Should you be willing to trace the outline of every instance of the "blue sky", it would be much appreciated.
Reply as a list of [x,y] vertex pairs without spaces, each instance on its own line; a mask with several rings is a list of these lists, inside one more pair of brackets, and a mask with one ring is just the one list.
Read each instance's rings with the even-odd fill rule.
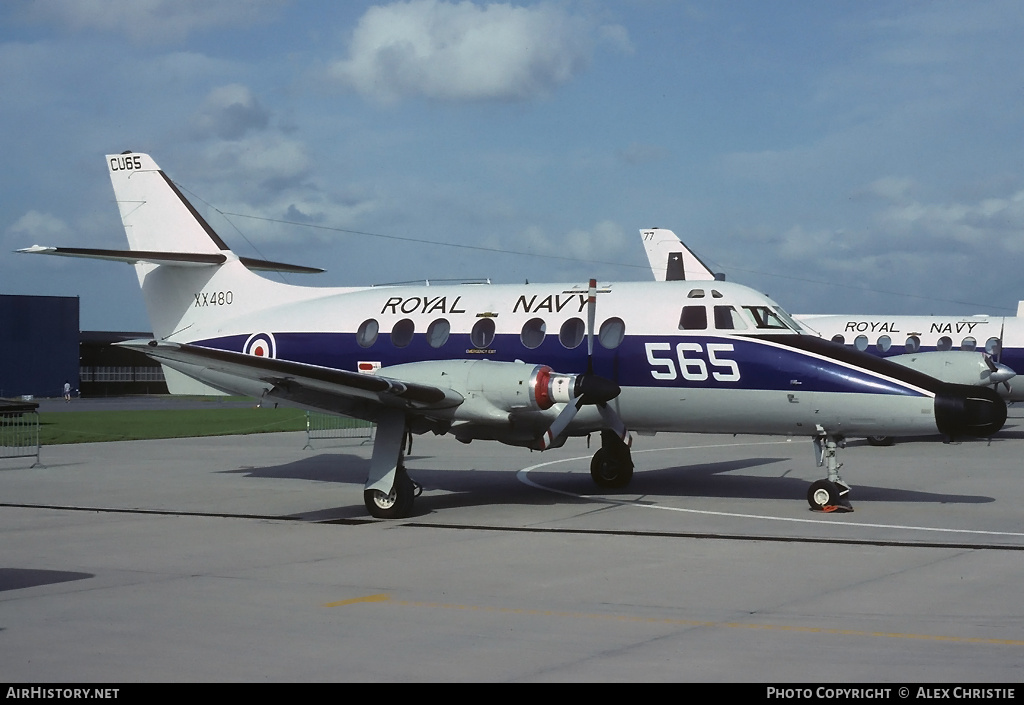
[[[1019,2],[703,2],[667,1],[498,3],[416,0],[396,3],[169,0],[17,0],[0,4],[0,139],[6,168],[0,172],[0,293],[80,296],[82,329],[149,330],[132,268],[125,265],[12,254],[32,244],[120,248],[126,246],[102,155],[129,150],[149,152],[239,254],[325,267],[326,274],[288,277],[293,284],[358,285],[425,279],[491,279],[496,282],[648,279],[639,228],[670,227],[728,278],[763,290],[793,313],[1008,313],[1024,295],[1020,266],[1024,252],[1024,9]],[[443,242],[522,254],[411,242]]]

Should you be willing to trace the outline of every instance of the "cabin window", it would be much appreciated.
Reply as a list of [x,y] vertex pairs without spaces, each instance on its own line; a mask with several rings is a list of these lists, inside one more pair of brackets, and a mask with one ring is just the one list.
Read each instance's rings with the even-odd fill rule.
[[395,324],[391,333],[391,339],[394,346],[399,348],[403,348],[409,345],[412,341],[415,329],[415,323],[410,319],[402,319]]
[[537,348],[543,343],[546,333],[546,324],[542,318],[532,318],[524,324],[521,333],[521,342],[526,348],[533,349]]
[[605,320],[600,327],[598,335],[599,342],[605,349],[615,349],[621,344],[624,338],[625,325],[623,320],[616,317]]
[[921,347],[921,342],[919,337],[915,335],[910,335],[907,339],[905,343],[905,353],[915,353],[919,351]]
[[863,335],[858,335],[854,341],[854,346],[857,350],[862,351],[866,351],[869,344],[867,336]]
[[969,335],[962,340],[960,348],[965,351],[973,351],[977,349],[977,340]]
[[367,348],[373,345],[376,341],[378,336],[379,328],[378,322],[374,319],[368,319],[361,324],[357,330],[357,342],[362,348]]
[[841,334],[837,334],[832,337],[831,341],[844,346],[845,343],[845,337]]
[[713,306],[715,328],[721,330],[740,330],[748,328],[740,315],[733,306],[723,306]]
[[441,348],[447,341],[450,334],[450,322],[443,318],[435,320],[429,324],[426,333],[426,337],[429,345],[433,348]]
[[886,335],[883,335],[878,338],[876,343],[876,347],[879,352],[887,352],[891,348],[892,342],[890,337]]
[[952,339],[948,336],[943,336],[938,339],[936,345],[936,349],[940,351],[947,351],[952,349]]
[[707,330],[707,309],[703,306],[684,306],[682,312],[679,324],[679,328],[685,330]]
[[559,341],[566,349],[573,349],[579,346],[585,335],[585,324],[580,318],[570,318],[563,323],[559,332]]
[[480,318],[473,327],[471,331],[471,341],[473,346],[478,349],[489,347],[493,341],[495,334],[495,324],[493,318]]
[[711,290],[711,294],[713,298],[724,298],[723,294],[720,292],[716,290]]
[[687,298],[704,298],[706,294],[703,289],[693,289],[688,293]]
[[997,356],[1001,353],[1001,343],[999,338],[991,337],[986,341],[985,348],[987,354]]

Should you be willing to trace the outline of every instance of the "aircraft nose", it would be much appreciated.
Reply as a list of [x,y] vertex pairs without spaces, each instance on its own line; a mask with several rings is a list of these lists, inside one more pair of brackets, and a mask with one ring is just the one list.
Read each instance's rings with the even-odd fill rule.
[[936,394],[934,405],[936,424],[941,433],[953,439],[965,436],[976,437],[989,437],[1001,429],[1007,418],[1006,402],[990,387],[947,384]]

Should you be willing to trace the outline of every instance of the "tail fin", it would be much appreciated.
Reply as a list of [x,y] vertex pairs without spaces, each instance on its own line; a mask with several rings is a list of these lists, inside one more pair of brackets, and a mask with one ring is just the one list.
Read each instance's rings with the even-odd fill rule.
[[119,155],[107,155],[107,164],[115,196],[128,239],[130,250],[137,251],[178,252],[192,254],[223,254],[231,251],[228,247],[147,154],[126,152]]
[[656,281],[693,280],[715,280],[716,276],[696,255],[685,246],[671,230],[658,228],[641,230],[641,235],[654,277]]
[[[268,300],[268,290],[274,288],[301,289],[271,282],[248,270],[314,273],[324,270],[236,256],[148,154],[126,152],[119,155],[106,155],[107,165],[130,250],[118,250],[32,246],[19,252],[121,261],[135,265],[155,338],[165,339],[177,332],[191,328],[202,329],[217,317],[207,305],[213,296],[214,303],[235,302],[231,312],[237,316],[258,302]],[[243,299],[250,303],[238,305]]]

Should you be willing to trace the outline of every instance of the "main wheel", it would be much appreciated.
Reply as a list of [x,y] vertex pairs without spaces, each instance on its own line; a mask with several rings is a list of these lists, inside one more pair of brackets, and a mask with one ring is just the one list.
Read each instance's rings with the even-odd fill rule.
[[632,464],[627,458],[624,462],[606,449],[602,447],[595,452],[591,464],[591,475],[594,482],[599,486],[605,488],[619,488],[627,486],[632,478],[634,469]]
[[814,482],[810,485],[807,495],[807,499],[811,509],[820,510],[826,506],[834,506],[839,504],[840,500],[839,488],[829,480],[823,479]]
[[364,490],[364,503],[370,515],[376,518],[389,519],[405,518],[411,514],[415,492],[415,485],[404,471],[399,471],[396,477],[394,485],[390,493],[385,493],[378,490]]
[[868,443],[873,446],[878,446],[882,447],[894,445],[895,440],[894,437],[888,436],[869,436],[867,439]]

